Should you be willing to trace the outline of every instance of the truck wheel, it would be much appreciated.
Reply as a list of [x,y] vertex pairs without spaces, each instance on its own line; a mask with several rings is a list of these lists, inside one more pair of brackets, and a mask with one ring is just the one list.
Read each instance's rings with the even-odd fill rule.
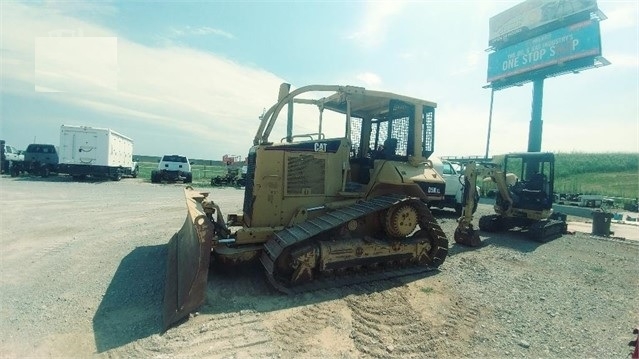
[[115,181],[120,181],[122,178],[122,174],[118,171],[117,173],[112,176],[112,180]]
[[184,183],[192,183],[192,173],[188,173],[185,178]]
[[41,170],[41,177],[45,178],[50,176],[50,169],[46,166],[44,166]]
[[157,183],[161,182],[159,180],[159,176],[156,172],[152,173],[151,178],[151,182],[153,183]]
[[19,176],[20,172],[20,170],[17,165],[16,167],[15,165],[10,168],[10,173],[11,177],[15,177]]
[[132,178],[137,178],[139,172],[139,168],[137,166],[132,173],[132,175],[131,173]]

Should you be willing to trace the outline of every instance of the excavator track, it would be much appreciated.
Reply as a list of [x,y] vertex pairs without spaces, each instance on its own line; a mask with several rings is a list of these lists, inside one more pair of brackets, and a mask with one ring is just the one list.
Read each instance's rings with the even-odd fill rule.
[[[526,232],[526,237],[531,240],[542,243],[550,241],[560,237],[567,232],[567,225],[565,221],[553,219],[545,219],[543,220],[535,221],[525,226]],[[482,231],[489,232],[499,232],[517,226],[517,223],[512,221],[510,218],[504,218],[498,215],[494,214],[481,217],[479,221],[479,227]]]
[[566,222],[558,220],[547,219],[532,224],[528,229],[527,235],[529,239],[539,242],[544,243],[549,241],[560,237],[567,232],[567,226]]
[[[445,235],[427,207],[420,200],[398,195],[387,195],[364,201],[333,211],[278,232],[265,244],[261,259],[268,279],[275,288],[284,293],[291,294],[382,280],[433,271],[444,261],[447,254],[448,243]],[[339,267],[339,269],[323,271],[319,267],[322,243],[337,243],[341,240],[322,240],[323,235],[353,221],[388,210],[393,207],[410,203],[416,210],[420,230],[405,238],[392,238],[388,241],[371,238],[357,243],[372,243],[386,249],[392,246],[391,242],[398,246],[402,243],[407,248],[418,248],[428,241],[428,255],[420,261],[410,258],[411,254],[405,252],[397,255],[383,255],[371,258],[366,262],[356,261],[351,257],[343,262],[330,263],[331,267]],[[298,284],[285,283],[282,279],[283,275],[278,272],[282,262],[288,265],[297,252],[299,258],[315,258],[309,268],[309,280]],[[352,248],[341,248],[345,252],[352,251]]]

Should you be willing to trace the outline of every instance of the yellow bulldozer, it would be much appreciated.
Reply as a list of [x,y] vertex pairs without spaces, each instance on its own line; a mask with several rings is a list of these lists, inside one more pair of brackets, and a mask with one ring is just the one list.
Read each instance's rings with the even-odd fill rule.
[[454,238],[457,243],[475,247],[481,245],[479,235],[472,225],[472,210],[477,201],[475,184],[478,178],[488,179],[496,185],[497,189],[494,206],[495,214],[484,216],[479,219],[479,229],[486,232],[495,232],[518,229],[525,233],[528,238],[540,242],[545,242],[558,237],[567,231],[566,216],[560,213],[553,212],[552,207],[554,195],[554,171],[555,159],[553,153],[545,152],[527,152],[525,153],[511,153],[503,156],[503,164],[474,162],[468,163],[464,171],[465,177],[465,189],[462,215],[458,221],[458,226],[454,234]]
[[[311,85],[292,90],[289,84],[281,84],[277,103],[260,117],[260,124],[248,154],[248,164],[242,214],[231,214],[225,219],[220,208],[206,193],[186,187],[187,217],[182,227],[168,243],[167,279],[164,302],[164,323],[167,327],[187,316],[204,302],[211,261],[223,267],[254,261],[260,261],[269,282],[281,292],[293,293],[419,273],[435,269],[445,261],[448,249],[447,238],[428,208],[427,201],[443,199],[445,182],[428,159],[434,150],[435,102],[353,86]],[[285,135],[277,143],[269,138],[283,117],[285,121]],[[309,122],[309,109],[318,114],[317,121]],[[337,130],[338,135],[326,137],[327,129]],[[296,133],[295,128],[306,129],[306,133]]]

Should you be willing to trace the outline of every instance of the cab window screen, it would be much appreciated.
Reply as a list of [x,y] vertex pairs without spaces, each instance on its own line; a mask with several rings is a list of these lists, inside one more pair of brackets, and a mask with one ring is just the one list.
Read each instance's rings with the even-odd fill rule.
[[397,140],[397,147],[394,155],[405,156],[409,155],[413,145],[413,126],[411,126],[414,120],[414,106],[408,103],[398,100],[391,100],[389,104],[389,113],[388,115],[390,131],[390,138],[393,138]]

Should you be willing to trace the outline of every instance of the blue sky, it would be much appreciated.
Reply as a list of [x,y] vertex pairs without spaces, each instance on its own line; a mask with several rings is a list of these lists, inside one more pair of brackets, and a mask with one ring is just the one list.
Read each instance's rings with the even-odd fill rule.
[[[246,154],[256,130],[260,113],[274,103],[280,82],[290,82],[294,88],[310,84],[356,85],[415,97],[437,102],[435,151],[442,155],[484,155],[491,91],[482,88],[486,83],[488,28],[489,18],[519,3],[506,1],[351,1],[238,1],[90,2],[68,1],[0,2],[1,29],[0,137],[20,149],[33,141],[58,144],[60,124],[107,127],[133,138],[135,154],[156,155],[176,153],[195,158],[220,159],[225,154]],[[635,1],[598,1],[599,7],[609,18],[601,23],[603,55],[612,65],[545,80],[544,89],[542,150],[568,152],[639,152],[639,4]],[[495,92],[490,154],[527,150],[532,84]]]

